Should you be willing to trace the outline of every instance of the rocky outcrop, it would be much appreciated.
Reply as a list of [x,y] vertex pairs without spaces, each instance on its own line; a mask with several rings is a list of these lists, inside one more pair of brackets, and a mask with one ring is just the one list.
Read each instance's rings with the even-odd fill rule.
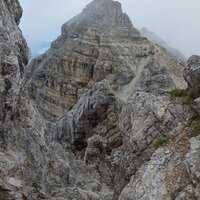
[[134,72],[131,70],[130,66],[121,55],[121,53],[125,48],[119,44],[118,47],[112,47],[119,37],[119,43],[127,38],[130,41],[141,36],[136,29],[134,29],[130,20],[127,15],[122,12],[120,3],[108,0],[104,1],[100,1],[96,0],[87,6],[80,15],[77,16],[62,26],[62,34],[57,40],[53,42],[50,49],[42,56],[34,60],[29,66],[29,73],[27,74],[33,75],[29,82],[31,93],[38,103],[39,105],[39,109],[47,119],[51,120],[59,117],[72,108],[83,93],[95,82],[101,81],[106,78],[116,87],[126,84],[131,81],[134,76]]
[[9,1],[1,1],[0,6],[0,22],[1,26],[0,33],[1,37],[0,42],[0,88],[0,134],[2,145],[6,145],[6,141],[9,136],[12,129],[12,122],[18,113],[20,97],[24,74],[25,66],[28,62],[29,52],[25,41],[21,34],[21,32],[17,26],[18,23],[22,14],[22,10],[17,0],[12,3]]
[[[195,136],[197,137],[193,137],[190,141],[190,147],[188,152],[186,156],[185,157],[185,163],[187,167],[187,169],[191,183],[188,187],[189,187],[189,194],[190,193],[192,197],[191,199],[198,199],[200,194],[200,181],[199,176],[200,168],[199,155],[200,151],[199,140],[199,136]],[[185,195],[185,193],[187,194],[188,192],[184,192]]]
[[[181,195],[180,191],[184,191],[190,183],[188,179],[189,175],[183,162],[189,140],[188,131],[188,120],[192,114],[187,105],[182,105],[181,101],[171,98],[168,93],[175,88],[187,89],[187,84],[183,77],[184,63],[159,45],[154,44],[143,38],[133,26],[127,15],[123,14],[119,3],[108,0],[95,0],[84,9],[82,13],[63,25],[61,36],[52,43],[51,47],[45,54],[34,60],[28,67],[28,84],[29,92],[38,106],[40,112],[50,124],[48,131],[51,135],[52,139],[60,143],[68,151],[73,151],[80,163],[84,161],[85,171],[93,165],[97,166],[89,173],[99,183],[100,190],[91,194],[90,185],[87,178],[83,182],[88,185],[80,189],[89,194],[95,199],[101,199],[102,192],[109,191],[104,198],[119,199],[156,199],[175,198]],[[55,196],[59,199],[69,197],[70,186],[67,192],[60,191],[60,195]],[[83,193],[75,186],[79,198],[84,199]],[[170,172],[176,169],[176,180],[171,177]],[[180,148],[176,155],[175,148]],[[71,172],[77,167],[70,167]],[[80,174],[80,168],[75,173]],[[155,184],[159,189],[154,189]],[[177,144],[172,145],[175,140]],[[147,177],[148,173],[153,175]],[[105,186],[111,190],[104,189]],[[165,149],[161,149],[163,144]],[[164,191],[159,194],[159,190]]]
[[[123,108],[120,118],[120,130],[122,131],[123,139],[123,144],[120,150],[116,154],[118,158],[116,164],[119,170],[116,176],[115,191],[115,199],[118,199],[118,195],[122,192],[120,199],[165,199],[165,195],[161,193],[161,189],[159,185],[162,181],[164,185],[167,178],[171,179],[169,174],[163,175],[164,179],[162,177],[158,177],[158,182],[153,183],[153,181],[157,181],[155,177],[149,174],[151,170],[156,170],[153,166],[149,169],[146,165],[148,165],[148,161],[156,163],[165,162],[160,153],[159,148],[164,146],[165,150],[161,151],[171,152],[171,146],[173,142],[178,136],[180,132],[184,133],[179,139],[183,140],[184,136],[187,137],[187,132],[186,127],[187,121],[190,116],[189,108],[185,107],[178,102],[172,100],[169,96],[163,95],[162,96],[142,91],[135,92],[129,102]],[[158,171],[152,173],[156,176],[161,176],[156,173],[160,173],[159,168]],[[153,185],[157,185],[156,192],[151,184]],[[160,157],[160,158],[152,156],[156,153]],[[170,196],[174,191],[170,191],[167,196]],[[184,153],[180,152],[180,157],[184,155]],[[182,169],[186,170],[182,162]],[[170,161],[169,168],[173,162],[174,161]],[[180,184],[178,182],[177,187],[179,188]],[[166,191],[168,189],[164,186],[163,186]],[[188,116],[184,114],[188,112]],[[172,155],[170,155],[170,159],[172,159]],[[145,170],[150,170],[149,173]],[[144,175],[144,181],[142,180]],[[183,177],[183,183],[185,180]],[[179,161],[181,162],[181,157]]]
[[191,94],[194,98],[196,98],[200,96],[199,93],[200,95],[200,56],[194,55],[190,57],[187,62],[186,68],[184,72],[184,76],[188,83]]
[[[149,76],[145,79],[147,87],[153,87],[157,90],[161,89],[166,90],[170,90],[174,87],[186,87],[185,82],[181,80],[183,67],[181,61],[175,58],[164,49],[150,42],[146,39],[140,36],[140,34],[133,26],[127,15],[122,12],[120,3],[109,0],[95,0],[84,9],[82,13],[70,20],[62,26],[62,32],[60,37],[52,43],[51,48],[44,54],[38,58],[34,59],[28,67],[28,83],[30,93],[37,103],[39,110],[45,118],[50,121],[54,121],[58,119],[73,107],[80,98],[82,94],[90,88],[94,83],[105,80],[110,84],[113,90],[120,93],[125,93],[122,98],[126,99],[135,86],[139,79],[142,79],[140,75]],[[128,87],[124,88],[125,84]]]
[[196,112],[200,117],[200,97],[196,99],[195,99],[192,105],[194,112]]
[[[61,35],[46,53],[33,61],[28,67],[27,80],[29,92],[32,98],[30,101],[23,87],[24,83],[25,67],[28,60],[28,49],[18,26],[21,14],[21,8],[17,1],[2,0],[0,4],[0,53],[0,84],[1,99],[0,110],[0,199],[18,200],[31,199],[64,200],[69,199],[86,200],[90,199],[95,200],[105,199],[110,200],[127,200],[198,199],[199,195],[199,136],[192,134],[193,125],[198,125],[198,116],[194,114],[190,104],[183,101],[182,97],[173,97],[169,94],[175,88],[187,89],[187,84],[183,77],[184,64],[179,59],[173,56],[166,50],[142,37],[133,26],[127,15],[122,13],[120,4],[111,0],[95,0],[84,9],[82,13],[63,25]],[[198,92],[198,73],[193,73],[193,66],[198,66],[198,58],[194,57],[188,61],[185,74],[189,87],[195,98],[199,97]]]
[[199,191],[200,185],[199,173],[200,171],[200,164],[199,160],[200,146],[199,147],[200,138],[199,133],[200,135],[200,118],[199,120],[200,112],[200,89],[199,75],[200,65],[200,56],[194,55],[188,59],[186,68],[184,72],[184,75],[187,81],[189,86],[189,90],[192,100],[194,100],[192,103],[192,108],[195,114],[194,115],[192,119],[192,123],[190,129],[192,133],[192,137],[189,142],[189,149],[186,156],[185,157],[185,162],[193,187],[190,186],[191,189],[190,189],[193,193],[194,197],[198,199],[200,195],[200,189]]
[[[25,99],[23,89],[25,69],[25,65],[28,63],[29,51],[25,41],[18,26],[22,11],[18,1],[12,1],[4,0],[0,2],[0,83],[0,157],[1,155],[0,164],[0,169],[1,173],[0,178],[0,199],[22,199],[23,194],[24,180],[29,178],[34,174],[30,171],[35,167],[39,167],[42,161],[41,156],[37,155],[37,150],[44,144],[43,135],[45,126],[39,120],[39,114],[29,102]],[[28,162],[33,162],[31,166],[29,166]],[[36,165],[36,159],[38,162]]]
[[73,109],[64,116],[57,122],[52,125],[52,129],[51,131],[54,139],[55,139],[61,143],[65,144],[70,148],[75,148],[79,150],[83,149],[87,146],[87,142],[89,138],[96,134],[100,135],[102,137],[105,148],[108,151],[118,146],[122,143],[120,132],[117,124],[118,116],[120,108],[116,98],[110,86],[105,82],[94,84],[93,88],[83,95]]
[[[0,42],[0,98],[1,102],[0,107],[0,171],[0,199],[18,200],[27,199],[70,199],[74,198],[79,199],[111,199],[112,195],[112,191],[109,185],[109,177],[102,180],[98,166],[94,165],[87,165],[83,159],[78,160],[76,156],[70,152],[66,152],[62,146],[58,142],[50,141],[45,122],[36,108],[35,103],[29,100],[24,89],[25,67],[28,61],[29,51],[25,41],[18,26],[22,11],[18,1],[11,1],[4,0],[0,2],[0,33],[1,35]],[[109,168],[105,170],[110,173]]]
[[200,137],[199,136],[195,138],[193,138],[191,139],[190,144],[190,150],[186,156],[186,162],[188,166],[188,170],[190,171],[192,178],[197,180],[199,183],[200,179],[200,163],[199,154],[200,150],[199,139]]

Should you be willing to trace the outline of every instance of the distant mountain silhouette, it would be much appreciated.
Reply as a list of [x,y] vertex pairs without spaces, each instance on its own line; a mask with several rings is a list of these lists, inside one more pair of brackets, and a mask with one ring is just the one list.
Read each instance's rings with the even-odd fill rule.
[[149,39],[149,40],[162,46],[165,48],[174,55],[181,59],[181,60],[186,61],[186,59],[184,55],[178,50],[169,46],[168,45],[166,41],[165,41],[161,38],[155,33],[151,31],[144,27],[144,28],[141,29],[140,32],[142,35],[143,36]]

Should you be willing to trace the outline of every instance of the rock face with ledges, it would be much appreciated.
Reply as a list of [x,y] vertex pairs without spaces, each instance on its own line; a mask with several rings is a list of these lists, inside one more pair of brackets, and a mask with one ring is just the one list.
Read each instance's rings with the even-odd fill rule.
[[151,199],[155,200],[170,199],[181,200],[185,199],[192,200],[198,199],[200,195],[199,178],[200,167],[199,162],[199,136],[193,135],[192,130],[194,125],[198,128],[199,117],[191,108],[190,99],[186,102],[183,98],[197,98],[193,104],[193,109],[197,109],[199,94],[195,88],[199,88],[198,73],[194,73],[193,68],[198,68],[198,57],[196,56],[189,60],[185,70],[190,92],[194,92],[194,96],[180,97],[172,97],[170,93],[175,88],[187,89],[187,82],[183,79],[184,64],[162,47],[154,44],[143,38],[133,26],[127,15],[122,13],[120,4],[111,0],[95,0],[84,9],[82,13],[63,25],[61,35],[46,53],[32,61],[28,67],[27,80],[29,92],[32,97],[31,101],[24,90],[24,71],[28,58],[28,49],[18,26],[21,14],[21,8],[17,1],[2,0],[0,4],[0,60],[0,90],[1,94],[0,115],[0,143],[0,199],[22,200],[27,199],[36,200],[40,199],[63,200],[69,199],[78,200],[144,200]]
[[119,129],[117,123],[120,110],[120,106],[110,86],[106,83],[102,82],[94,85],[88,92],[83,95],[73,109],[60,119],[52,125],[51,131],[54,139],[68,146],[68,148],[75,148],[79,150],[84,149],[87,145],[87,140],[93,136],[93,135],[97,134],[103,138],[104,148],[108,151],[113,149],[121,145],[122,141]]
[[[109,1],[94,1],[85,8],[82,13],[71,20],[62,26],[62,34],[57,40],[53,42],[50,49],[42,56],[33,61],[29,66],[29,74],[33,74],[29,83],[31,93],[38,103],[40,110],[46,118],[51,120],[61,116],[66,112],[70,110],[84,92],[86,88],[90,87],[94,83],[102,80],[106,78],[112,83],[116,81],[118,84],[114,87],[118,87],[131,81],[134,75],[129,65],[121,55],[125,48],[119,44],[126,40],[126,38],[130,41],[140,37],[139,32],[133,28],[132,24],[128,16],[122,13],[121,6],[119,3],[108,0]],[[114,45],[117,41],[119,45]]]
[[[22,189],[25,184],[24,180],[32,180],[38,175],[32,173],[33,169],[40,169],[41,163],[43,162],[41,158],[42,154],[38,149],[45,145],[44,134],[45,125],[44,125],[39,113],[35,110],[34,106],[26,99],[23,86],[24,84],[25,66],[28,62],[29,54],[29,50],[18,26],[22,13],[22,9],[18,1],[12,1],[4,0],[0,2],[0,81],[0,157],[1,155],[0,164],[0,169],[1,173],[0,180],[0,199],[22,199]],[[42,169],[37,171],[39,176],[41,175]]]
[[[47,120],[54,121],[70,110],[77,102],[83,93],[95,83],[106,79],[114,91],[125,92],[124,96],[130,94],[129,86],[133,88],[142,75],[147,75],[148,79],[145,84],[160,89],[159,87],[166,90],[176,87],[186,87],[185,83],[181,77],[183,68],[181,61],[173,57],[165,50],[160,47],[153,44],[146,39],[140,36],[140,34],[133,26],[128,16],[122,12],[120,3],[109,0],[95,0],[86,7],[83,12],[70,20],[62,26],[61,35],[52,43],[51,47],[46,53],[32,61],[28,68],[28,84],[30,93],[37,103],[39,109],[42,114]],[[127,89],[122,87],[128,84]],[[142,67],[146,69],[143,73]]]
[[197,98],[198,97],[200,96],[200,86],[199,88],[200,82],[200,56],[194,55],[188,59],[186,67],[184,73],[184,75],[188,83],[189,87],[190,90],[192,95]]
[[[175,88],[187,89],[187,83],[183,77],[184,63],[160,46],[152,43],[141,36],[133,26],[127,15],[123,14],[119,3],[109,0],[95,0],[84,9],[82,13],[70,20],[62,26],[61,36],[53,42],[50,49],[44,54],[38,58],[34,59],[28,67],[28,75],[27,79],[29,92],[38,106],[39,110],[46,120],[50,121],[49,132],[53,140],[58,142],[68,151],[72,151],[88,165],[92,164],[96,166],[101,179],[101,184],[106,185],[112,189],[109,198],[116,199],[143,199],[154,198],[161,199],[178,196],[180,192],[189,185],[187,171],[183,161],[185,155],[187,151],[187,122],[191,114],[188,107],[183,105],[179,100],[172,99],[168,93]],[[184,146],[177,154],[164,156],[157,154],[156,145],[163,140],[166,145],[166,151],[171,148],[171,141],[178,139],[176,148]],[[182,179],[175,180],[167,174],[173,162],[177,177],[183,174]],[[159,189],[164,191],[158,194],[158,190],[154,189],[154,185],[160,185]],[[155,171],[148,168],[151,163],[155,163]],[[67,196],[65,191],[61,191],[59,198]],[[133,195],[132,191],[136,191],[137,184],[141,187]],[[98,200],[102,194],[98,193],[99,197],[92,196]],[[168,163],[165,168],[161,169],[165,162]],[[175,163],[176,156],[181,158]],[[169,158],[175,161],[167,162]],[[147,178],[148,173],[153,175]],[[171,183],[175,186],[173,190]],[[155,178],[154,183],[150,182]]]
[[25,41],[21,34],[21,32],[17,26],[19,22],[20,18],[22,14],[22,9],[17,1],[9,2],[11,1],[1,1],[0,8],[0,38],[1,36],[0,43],[0,105],[1,103],[0,112],[0,136],[2,139],[6,138],[9,134],[10,129],[12,125],[8,123],[13,120],[18,113],[19,102],[20,98],[21,87],[23,83],[24,72],[25,70],[25,66],[28,62],[29,52]]

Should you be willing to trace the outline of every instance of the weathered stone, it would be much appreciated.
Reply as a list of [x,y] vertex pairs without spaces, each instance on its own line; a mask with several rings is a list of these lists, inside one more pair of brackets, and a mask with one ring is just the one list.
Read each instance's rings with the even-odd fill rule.
[[189,136],[192,112],[189,106],[182,103],[181,99],[171,97],[168,92],[175,88],[188,88],[183,76],[184,67],[181,61],[173,56],[160,46],[156,45],[141,37],[139,33],[133,26],[127,15],[122,13],[120,4],[111,0],[95,0],[84,9],[82,13],[63,25],[61,35],[44,55],[36,59],[29,65],[27,81],[33,99],[29,101],[23,88],[26,63],[28,59],[28,50],[25,42],[18,27],[21,11],[18,1],[2,0],[0,4],[0,75],[0,95],[1,100],[0,109],[0,198],[16,200],[27,199],[35,200],[40,199],[65,200],[69,199],[86,200],[90,199],[95,200],[131,200],[192,199],[198,199],[200,194],[198,165],[199,137],[192,139],[189,151]]
[[179,192],[189,184],[188,174],[180,158],[177,159],[176,156],[170,155],[165,155],[163,151],[159,149],[159,151],[156,151],[151,158],[151,160],[144,165],[140,167],[136,174],[131,178],[130,182],[123,190],[118,200],[145,200],[149,199],[152,200],[171,199],[175,199],[179,194]]
[[118,109],[117,101],[110,86],[105,82],[101,82],[94,85],[95,86],[82,96],[74,108],[57,122],[52,125],[51,131],[54,139],[65,145],[71,145],[68,147],[74,146],[75,148],[80,150],[85,148],[87,145],[87,140],[95,134],[99,134],[103,139],[104,144],[107,151],[119,146],[122,142],[120,132],[117,125],[118,113]]
[[198,99],[195,99],[192,105],[194,112],[196,112],[200,117],[200,98],[196,98]]
[[192,95],[196,98],[200,96],[200,56],[194,55],[188,59],[186,67],[184,72],[184,76],[188,83],[189,87],[190,90]]
[[120,115],[119,126],[122,133],[123,139],[123,144],[118,156],[119,157],[118,166],[119,170],[115,178],[115,199],[118,198],[117,194],[120,195],[121,190],[124,188],[131,178],[141,167],[144,163],[151,159],[152,154],[153,154],[157,147],[157,143],[164,138],[164,143],[160,146],[167,144],[171,138],[176,138],[181,130],[188,116],[184,114],[188,112],[179,102],[172,102],[170,98],[166,96],[161,96],[141,91],[139,92],[135,92],[129,102],[124,106]]
[[57,40],[53,42],[50,49],[44,54],[38,58],[34,59],[28,67],[28,82],[30,94],[35,100],[41,113],[47,120],[54,121],[62,116],[76,104],[82,94],[95,83],[107,79],[113,90],[118,92],[125,100],[138,85],[144,86],[149,90],[153,89],[159,92],[177,87],[186,88],[187,84],[182,77],[182,73],[183,69],[182,62],[170,54],[164,49],[150,42],[146,39],[140,36],[140,34],[133,26],[128,16],[122,12],[120,3],[110,0],[95,0],[86,7],[83,12],[70,20],[62,26],[62,34]]
[[12,3],[9,1],[1,1],[0,6],[0,37],[1,35],[0,44],[0,105],[1,103],[0,110],[0,136],[4,141],[2,146],[6,144],[6,140],[9,136],[9,131],[11,128],[10,118],[17,112],[19,104],[19,100],[21,92],[21,87],[23,83],[22,72],[21,72],[24,68],[28,61],[29,53],[26,43],[22,35],[20,30],[17,26],[22,13],[22,9],[20,6],[18,1],[14,0]]
[[[89,87],[90,82],[97,82],[107,78],[116,87],[129,83],[134,76],[134,72],[131,70],[130,65],[120,53],[124,51],[123,40],[128,40],[126,43],[140,36],[139,32],[133,27],[131,22],[127,15],[122,12],[120,3],[108,0],[105,1],[94,1],[85,8],[82,13],[72,19],[62,26],[62,34],[57,40],[53,42],[49,51],[39,58],[34,60],[29,66],[29,71],[28,75],[31,79],[29,83],[31,93],[38,103],[41,113],[49,120],[55,119],[62,116],[67,111],[71,110],[79,98],[82,90]],[[119,40],[119,44],[113,45]]]
[[190,149],[187,155],[186,154],[186,159],[185,161],[188,167],[188,170],[193,179],[198,180],[200,183],[200,153],[199,155],[200,149],[200,136],[193,138],[190,140]]

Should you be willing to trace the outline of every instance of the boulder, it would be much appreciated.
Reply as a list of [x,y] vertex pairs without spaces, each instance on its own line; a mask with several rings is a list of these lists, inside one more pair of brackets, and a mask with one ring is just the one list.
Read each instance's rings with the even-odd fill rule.
[[200,98],[196,98],[198,99],[195,99],[192,105],[192,107],[195,113],[196,112],[200,117]]
[[186,67],[184,71],[184,76],[189,86],[189,89],[193,97],[196,98],[200,96],[200,56],[194,55],[188,59]]

